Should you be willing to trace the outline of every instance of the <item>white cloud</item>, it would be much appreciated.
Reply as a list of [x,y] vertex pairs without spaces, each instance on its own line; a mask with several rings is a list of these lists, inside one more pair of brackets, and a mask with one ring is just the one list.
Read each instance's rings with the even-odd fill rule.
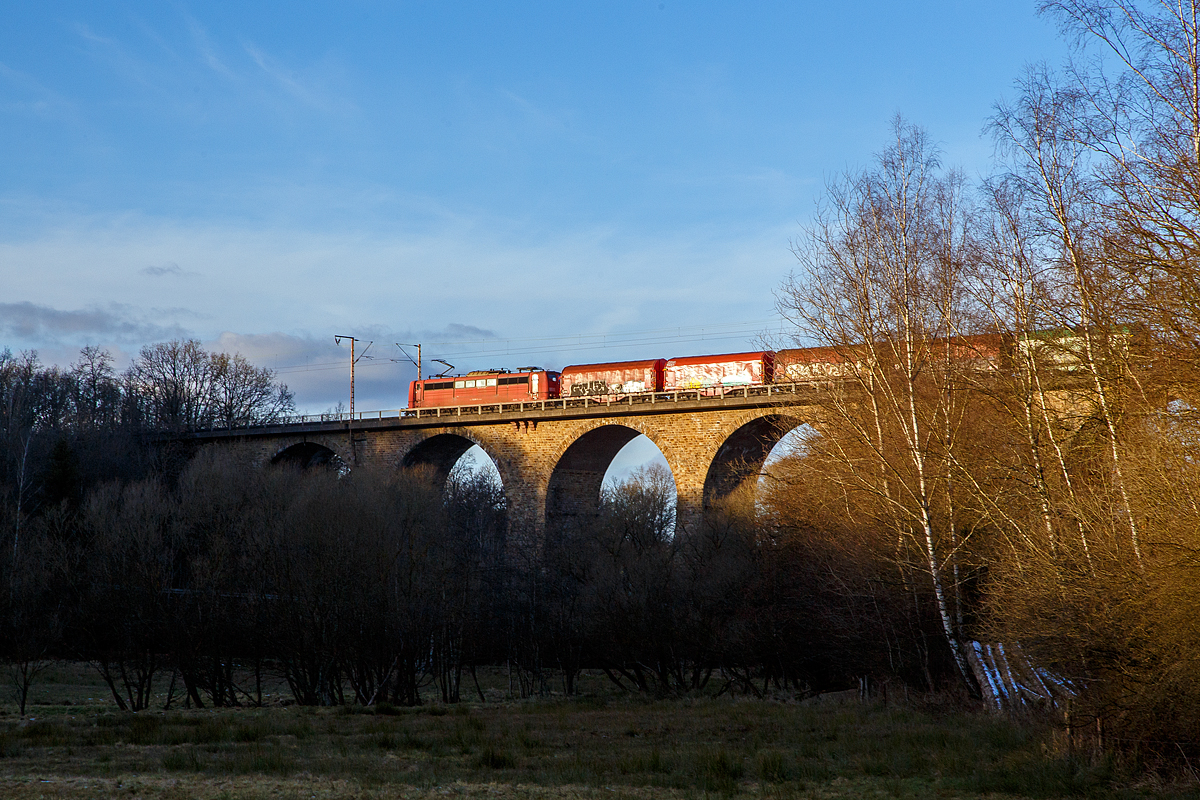
[[79,22],[74,26],[76,34],[90,45],[90,49],[97,60],[104,64],[114,73],[132,83],[145,87],[156,86],[161,79],[161,70],[156,70],[151,64],[137,56],[118,39],[97,33],[84,23]]
[[[215,339],[205,343],[209,349],[222,352],[239,353],[256,365],[274,370],[278,379],[289,386],[295,395],[298,409],[305,413],[317,413],[349,401],[349,346],[336,346],[332,336],[325,337],[281,333],[245,334],[224,331]],[[389,360],[397,355],[384,335],[356,366],[356,410],[373,410],[399,408],[406,404],[408,382],[415,377],[414,370],[406,365]]]
[[[348,341],[337,346],[333,335],[290,334],[279,332],[247,334],[225,331],[205,344],[209,350],[241,354],[254,364],[274,370],[279,380],[287,385],[295,393],[298,408],[305,413],[316,413],[335,406],[339,401],[348,404],[350,347]],[[470,336],[491,336],[490,332],[454,323],[439,331],[394,331],[378,326],[354,331],[358,337],[355,381],[357,410],[395,409],[406,405],[408,383],[416,377],[415,366],[397,350],[395,343],[420,340],[464,338]],[[423,366],[426,375],[432,366],[427,362]]]
[[[631,237],[603,226],[546,239],[497,220],[451,218],[435,229],[419,232],[364,233],[167,223],[141,217],[73,218],[59,215],[57,225],[0,243],[0,262],[8,297],[0,345],[44,348],[87,341],[136,349],[147,342],[187,335],[244,354],[254,362],[277,369],[305,403],[331,405],[348,393],[348,367],[315,365],[348,357],[333,345],[333,334],[349,334],[376,341],[363,373],[359,407],[401,404],[412,367],[387,360],[400,357],[392,343],[425,342],[425,364],[443,356],[460,370],[533,364],[557,368],[568,363],[743,349],[751,338],[672,344],[671,335],[644,338],[626,347],[582,347],[571,335],[657,330],[763,319],[771,315],[773,291],[792,264],[786,241],[793,228],[780,226],[722,239],[700,229],[654,240]],[[476,349],[453,342],[496,341]]]
[[332,63],[318,63],[301,69],[283,63],[255,44],[247,41],[242,47],[265,76],[288,95],[302,104],[323,113],[339,117],[357,112],[357,108],[344,90],[332,90],[328,85],[331,81],[332,73],[338,71]]

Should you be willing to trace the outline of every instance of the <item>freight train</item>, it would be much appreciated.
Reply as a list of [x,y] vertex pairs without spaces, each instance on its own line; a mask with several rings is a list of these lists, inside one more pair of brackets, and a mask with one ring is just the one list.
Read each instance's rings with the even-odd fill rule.
[[567,366],[560,372],[527,368],[516,372],[497,370],[471,372],[463,376],[441,376],[410,382],[408,401],[410,408],[501,403],[566,398],[613,399],[640,393],[760,385],[772,383],[777,360],[790,365],[789,351],[761,351],[740,353]]
[[[514,372],[499,370],[472,372],[464,376],[442,376],[411,382],[409,390],[409,407],[454,406],[570,398],[619,399],[634,394],[688,390],[711,390],[778,383],[803,383],[848,377],[858,366],[839,350],[828,347],[748,352],[568,366],[559,372],[527,368]],[[999,353],[999,336],[975,336],[952,339],[959,357],[978,358],[993,364]]]

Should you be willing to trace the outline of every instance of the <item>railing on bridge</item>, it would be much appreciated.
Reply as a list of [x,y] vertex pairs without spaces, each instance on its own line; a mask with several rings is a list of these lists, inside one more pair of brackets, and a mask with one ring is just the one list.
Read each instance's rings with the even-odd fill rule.
[[[370,421],[389,419],[416,419],[447,418],[521,412],[597,408],[612,408],[717,399],[767,397],[787,395],[826,386],[829,381],[810,381],[784,384],[706,387],[665,392],[647,392],[626,394],[617,398],[601,399],[586,396],[530,401],[431,407],[421,407],[348,413],[331,413],[282,416],[269,423],[241,427],[258,427],[336,422]],[[204,430],[218,431],[234,429],[214,426]]]

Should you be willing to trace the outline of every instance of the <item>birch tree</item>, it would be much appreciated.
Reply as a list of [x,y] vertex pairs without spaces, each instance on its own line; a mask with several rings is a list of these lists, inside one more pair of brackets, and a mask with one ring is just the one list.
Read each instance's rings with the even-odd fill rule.
[[1196,353],[1200,348],[1200,23],[1200,5],[1194,0],[1154,0],[1150,2],[1079,0],[1044,2],[1041,9],[1058,20],[1064,33],[1079,47],[1080,59],[1069,69],[1070,88],[1084,100],[1077,107],[1076,139],[1092,155],[1097,183],[1106,190],[1100,205],[1109,228],[1105,233],[1105,257],[1129,279],[1136,313],[1169,346],[1161,355],[1172,356],[1172,370],[1177,382],[1183,378],[1194,396],[1197,386]]
[[[994,481],[980,486],[977,498],[1000,521],[1000,528],[1020,541],[1019,550],[1057,561],[1078,542],[1083,559],[1091,570],[1091,547],[1067,453],[1070,429],[1064,425],[1055,395],[1054,355],[1046,345],[1045,332],[1055,327],[1049,267],[1040,254],[1020,186],[1002,179],[989,182],[984,192],[989,211],[975,290],[991,324],[1008,344],[1008,369],[989,375],[987,383],[977,388],[999,409],[1019,444],[993,450],[998,472],[1013,477],[1005,493]],[[1038,524],[1029,525],[1022,512],[1032,508]],[[1032,491],[1032,498],[1021,491],[1024,487]]]
[[946,493],[956,444],[956,420],[961,413],[950,387],[952,365],[939,361],[937,345],[957,335],[966,316],[962,288],[963,216],[946,205],[955,203],[956,178],[941,171],[937,152],[923,131],[897,117],[893,126],[894,139],[869,169],[847,175],[829,187],[829,202],[793,249],[801,267],[779,294],[780,311],[795,324],[800,342],[828,346],[840,352],[845,371],[845,389],[829,398],[830,415],[838,429],[830,441],[844,440],[844,474],[853,491],[872,494],[883,513],[880,523],[895,525],[898,557],[918,552],[935,601],[943,635],[962,681],[973,693],[978,691],[966,658],[960,619],[954,612],[956,587],[950,570],[956,542],[947,515]]
[[1143,565],[1140,528],[1132,508],[1119,432],[1131,378],[1126,360],[1128,341],[1122,283],[1104,254],[1105,225],[1100,212],[1107,193],[1097,178],[1088,144],[1086,96],[1071,88],[1058,85],[1047,69],[1034,68],[1019,85],[1022,91],[1015,105],[1000,104],[991,124],[1000,151],[1006,158],[1006,179],[1019,188],[1028,212],[1037,254],[1049,268],[1043,274],[1053,285],[1054,302],[1043,307],[1044,318],[1070,335],[1045,344],[1056,348],[1059,362],[1081,377],[1084,402],[1102,425],[1114,490],[1135,561]]

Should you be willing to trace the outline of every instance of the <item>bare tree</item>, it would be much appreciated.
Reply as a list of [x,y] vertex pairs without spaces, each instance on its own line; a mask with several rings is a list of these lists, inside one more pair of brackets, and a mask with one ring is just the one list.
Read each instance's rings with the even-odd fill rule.
[[951,364],[939,363],[937,344],[960,334],[964,322],[961,214],[951,208],[958,193],[954,175],[940,175],[937,154],[923,131],[897,118],[893,124],[894,141],[877,157],[874,168],[849,175],[829,187],[830,202],[795,250],[802,276],[789,279],[779,297],[779,310],[796,324],[800,340],[832,347],[841,355],[849,390],[831,395],[829,408],[839,427],[838,435],[854,445],[844,449],[846,472],[856,491],[872,494],[890,517],[903,550],[908,542],[920,553],[936,600],[942,631],[964,684],[975,691],[974,678],[968,665],[947,568],[958,544],[945,516],[946,478],[953,470],[954,430],[962,410],[948,390]]
[[1085,400],[1094,407],[1106,434],[1111,467],[1134,556],[1139,563],[1143,561],[1137,520],[1131,509],[1118,432],[1128,390],[1127,333],[1121,329],[1123,299],[1121,282],[1103,256],[1104,227],[1099,211],[1104,192],[1090,166],[1090,151],[1079,129],[1084,126],[1084,98],[1075,90],[1058,87],[1046,69],[1033,69],[1022,84],[1022,94],[1016,107],[999,106],[992,123],[1001,150],[1009,156],[1007,179],[1020,188],[1032,223],[1030,235],[1038,239],[1037,252],[1053,268],[1044,274],[1054,282],[1055,303],[1042,309],[1045,315],[1073,335],[1057,342],[1060,358],[1066,359],[1084,376],[1089,395]]
[[897,569],[895,526],[880,523],[875,494],[855,490],[854,482],[845,477],[847,451],[857,449],[852,439],[835,440],[836,428],[823,435],[811,431],[803,446],[771,466],[755,519],[758,576],[752,595],[754,628],[750,642],[763,666],[764,689],[768,682],[803,693],[849,688],[856,679],[898,679],[912,686],[933,689],[953,663],[930,652],[930,641],[936,642],[941,626],[928,584],[919,580],[922,572],[903,564]]
[[209,354],[197,340],[165,342],[145,347],[127,372],[127,386],[142,409],[147,423],[151,426],[178,429],[213,426],[233,427],[275,421],[294,409],[292,395],[285,385],[276,383],[274,374],[270,369],[254,367],[240,355]]
[[212,401],[212,365],[208,354],[196,340],[161,343],[144,347],[128,372],[144,405],[150,425],[170,428],[187,428],[209,423]]
[[1197,378],[1193,355],[1200,346],[1200,23],[1200,6],[1194,0],[1139,2],[1131,0],[1058,0],[1041,4],[1042,10],[1057,18],[1065,34],[1086,54],[1097,51],[1098,58],[1079,61],[1070,67],[1071,89],[1081,99],[1071,111],[1074,138],[1095,160],[1095,179],[1106,191],[1100,199],[1110,229],[1105,232],[1105,257],[1131,281],[1138,317],[1170,345],[1161,356],[1173,357],[1175,375],[1186,379],[1192,392]]
[[12,553],[14,564],[20,559],[21,529],[29,510],[33,486],[32,454],[39,413],[37,385],[40,366],[36,352],[25,352],[15,358],[7,348],[0,352],[0,432],[3,436],[3,461],[0,465],[4,479],[3,485],[5,505],[12,515]]
[[269,424],[294,411],[293,397],[287,386],[276,382],[274,373],[266,368],[255,367],[239,354],[216,353],[211,356],[213,391],[213,412],[214,424],[228,428],[257,424]]
[[[1085,561],[1091,566],[1089,535],[1067,453],[1073,426],[1061,399],[1062,353],[1054,344],[1061,338],[1051,261],[1043,257],[1021,185],[1000,178],[986,184],[985,195],[989,212],[974,289],[994,329],[1002,333],[1007,349],[1005,364],[974,384],[982,397],[988,398],[1005,417],[992,436],[993,474],[1014,476],[1011,482],[993,480],[974,485],[976,500],[998,524],[998,528],[1019,540],[1023,547],[1055,560],[1079,543]],[[1009,428],[1018,434],[1011,447],[998,446]],[[1027,510],[1036,516],[1037,524],[1031,526],[1022,514]],[[1033,497],[1023,497],[1026,486],[1032,490]]]
[[113,365],[112,355],[99,347],[89,345],[81,349],[79,358],[69,372],[74,383],[74,426],[84,430],[108,428],[115,428],[119,424],[121,409],[121,391]]
[[82,512],[82,523],[88,540],[77,578],[82,589],[74,622],[74,638],[81,652],[96,667],[120,709],[138,711],[149,707],[153,697],[154,680],[162,665],[166,627],[172,624],[169,611],[179,550],[173,500],[158,480],[137,481],[123,488],[113,485],[102,487],[92,495]]

